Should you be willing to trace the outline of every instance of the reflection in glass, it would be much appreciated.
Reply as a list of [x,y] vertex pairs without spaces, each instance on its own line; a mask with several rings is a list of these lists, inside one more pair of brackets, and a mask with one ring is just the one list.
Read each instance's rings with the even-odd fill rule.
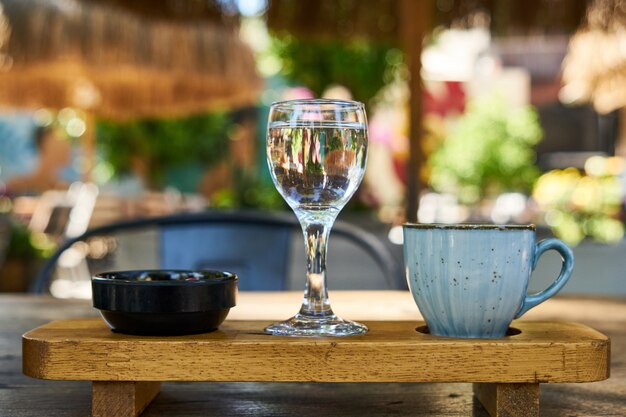
[[326,100],[296,100],[274,103],[270,111],[267,138],[267,159],[273,180],[280,193],[294,211],[302,226],[306,246],[307,272],[306,286],[302,306],[298,314],[286,321],[273,324],[266,329],[268,333],[279,335],[310,336],[343,336],[366,333],[367,328],[361,324],[339,318],[332,311],[328,297],[326,285],[326,250],[329,233],[338,214],[357,189],[364,174],[367,151],[367,125],[364,107],[361,103],[350,101]]

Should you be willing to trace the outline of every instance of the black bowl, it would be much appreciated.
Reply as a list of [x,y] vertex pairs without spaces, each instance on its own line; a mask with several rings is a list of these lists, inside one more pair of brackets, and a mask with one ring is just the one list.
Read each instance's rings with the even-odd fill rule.
[[154,270],[109,272],[95,275],[92,280],[93,306],[101,311],[102,316],[113,331],[121,333],[137,335],[178,335],[204,333],[216,330],[226,317],[231,307],[236,306],[237,286],[237,276],[233,273],[213,271]]

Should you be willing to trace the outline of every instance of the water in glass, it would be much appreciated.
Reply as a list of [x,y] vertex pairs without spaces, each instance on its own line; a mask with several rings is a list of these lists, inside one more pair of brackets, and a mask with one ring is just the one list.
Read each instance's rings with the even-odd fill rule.
[[307,259],[307,279],[302,307],[297,315],[286,321],[273,324],[265,330],[272,334],[302,336],[342,336],[366,333],[367,329],[364,325],[339,318],[332,312],[326,289],[326,246],[330,230],[337,215],[359,186],[365,170],[367,151],[367,127],[364,108],[361,103],[349,101],[323,100],[296,100],[273,104],[270,113],[267,136],[267,158],[271,175],[278,190],[296,214],[303,228]]

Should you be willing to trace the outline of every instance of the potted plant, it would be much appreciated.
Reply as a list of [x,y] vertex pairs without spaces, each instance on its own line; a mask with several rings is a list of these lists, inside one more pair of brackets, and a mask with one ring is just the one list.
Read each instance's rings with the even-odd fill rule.
[[504,192],[520,192],[529,194],[540,172],[535,165],[536,154],[534,147],[541,139],[543,134],[536,111],[530,106],[510,108],[498,94],[469,103],[466,111],[444,137],[442,143],[429,158],[428,163],[430,184],[435,191],[457,195],[461,203],[474,207],[481,201],[490,200]]

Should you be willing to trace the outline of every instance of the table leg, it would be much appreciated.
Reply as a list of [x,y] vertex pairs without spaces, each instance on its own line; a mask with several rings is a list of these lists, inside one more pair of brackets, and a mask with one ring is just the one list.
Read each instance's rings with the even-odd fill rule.
[[121,381],[93,381],[92,386],[92,417],[138,417],[160,391],[160,382],[143,382]]
[[539,417],[539,406],[540,388],[538,383],[473,383],[474,394],[492,417]]

